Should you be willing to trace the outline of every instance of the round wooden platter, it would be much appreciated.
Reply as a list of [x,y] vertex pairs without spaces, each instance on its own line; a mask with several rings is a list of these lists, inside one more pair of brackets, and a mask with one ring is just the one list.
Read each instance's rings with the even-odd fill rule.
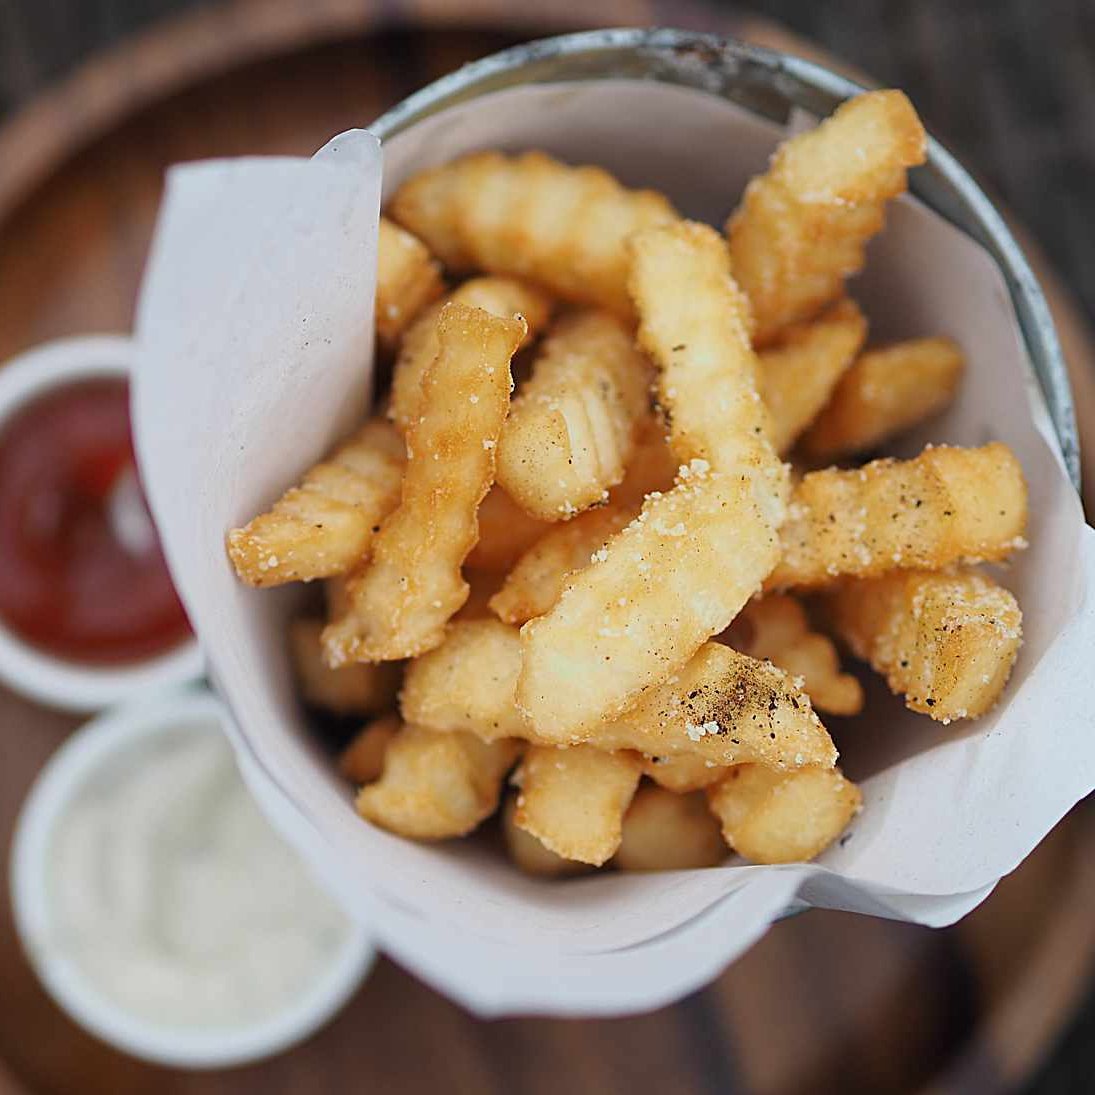
[[[475,1020],[384,959],[340,1017],[307,1043],[273,1060],[231,1072],[187,1073],[153,1068],[114,1052],[71,1024],[42,993],[15,940],[9,904],[0,900],[0,1095],[40,1092],[116,1095],[153,1090],[190,1095],[232,1091],[461,1091],[750,1091],[992,1092],[1011,1089],[1040,1062],[1087,989],[1095,955],[1095,827],[1090,811],[1074,811],[979,910],[954,928],[937,932],[885,921],[818,911],[781,923],[714,984],[675,1006],[641,1017],[617,1020]],[[799,52],[817,52],[766,24],[687,4],[652,0],[558,0],[530,6],[487,0],[450,5],[441,0],[273,0],[205,8],[141,37],[86,67],[0,130],[0,359],[51,336],[128,327],[166,165],[179,160],[246,153],[309,153],[336,131],[367,122],[408,92],[461,63],[525,38],[600,25],[671,24],[722,31]],[[0,839],[6,876],[9,838],[20,803],[36,773],[75,722],[0,691]],[[1083,434],[1095,428],[1094,365],[1087,333],[1055,279],[1045,271],[1072,365]]]

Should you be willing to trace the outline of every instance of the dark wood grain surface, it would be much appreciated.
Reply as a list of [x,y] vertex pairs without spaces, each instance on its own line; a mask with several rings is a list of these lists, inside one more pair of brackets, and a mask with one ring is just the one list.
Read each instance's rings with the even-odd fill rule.
[[[0,1022],[0,1091],[133,1092],[324,1091],[350,1082],[361,1091],[584,1092],[1002,1091],[1011,1088],[1060,1030],[1062,1013],[1072,1013],[1095,931],[1095,845],[1089,816],[1061,827],[968,921],[944,933],[820,912],[782,924],[714,985],[672,1008],[628,1020],[477,1022],[385,962],[346,1012],[298,1053],[258,1066],[210,1078],[143,1068],[76,1032],[51,1006],[3,935],[12,931],[8,910],[0,911],[0,1011],[19,1023]],[[70,100],[36,148],[45,164],[51,141],[83,125],[90,148],[44,178],[33,176],[34,150],[20,144],[33,193],[0,218],[0,355],[55,333],[127,325],[164,165],[178,158],[223,153],[311,150],[330,132],[373,116],[403,93],[466,59],[542,29],[645,20],[727,23],[761,36],[768,29],[740,17],[741,10],[774,14],[877,78],[907,87],[930,122],[1028,222],[1091,311],[1095,301],[1095,185],[1095,63],[1090,5],[1060,3],[835,2],[742,4],[735,14],[666,3],[544,4],[569,10],[556,25],[530,5],[514,4],[512,16],[527,32],[364,35],[366,8],[388,21],[409,15],[454,23],[500,6],[484,2],[355,4],[314,0],[340,31],[314,35],[315,46],[228,70],[185,91],[189,71],[175,60],[175,79],[153,96],[163,102],[120,123],[127,105],[166,59],[133,61],[115,116],[102,109],[118,91],[115,74],[82,109]],[[174,12],[209,6],[175,0],[0,0],[0,109],[12,114],[96,52]],[[7,833],[28,779],[72,723],[0,695],[0,836]],[[1089,1003],[1029,1089],[1049,1092],[1092,1091],[1095,1008]],[[235,4],[234,33],[261,58],[273,34],[291,36],[295,24],[237,16],[274,5]],[[194,21],[188,63],[199,68],[227,44]],[[0,155],[0,197],[19,165]]]

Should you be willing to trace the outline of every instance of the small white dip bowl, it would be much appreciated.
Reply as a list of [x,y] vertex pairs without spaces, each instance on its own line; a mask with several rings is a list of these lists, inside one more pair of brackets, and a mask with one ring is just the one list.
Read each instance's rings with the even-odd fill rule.
[[135,1056],[161,1064],[194,1069],[232,1066],[270,1056],[306,1038],[331,1018],[351,997],[375,959],[374,947],[365,929],[347,920],[345,935],[331,961],[318,971],[314,981],[291,999],[285,1008],[252,1023],[242,1023],[221,1029],[176,1027],[145,1019],[106,996],[56,938],[56,921],[49,875],[51,845],[59,823],[88,782],[156,736],[186,728],[224,730],[228,715],[219,700],[203,687],[173,691],[101,714],[71,736],[46,765],[23,806],[13,839],[10,883],[16,926],[27,956],[50,995],[75,1021],[103,1040]]

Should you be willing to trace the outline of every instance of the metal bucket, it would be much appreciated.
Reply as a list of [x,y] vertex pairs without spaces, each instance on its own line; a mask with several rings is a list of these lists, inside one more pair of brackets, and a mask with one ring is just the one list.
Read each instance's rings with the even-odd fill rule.
[[[520,45],[468,65],[412,95],[368,127],[385,141],[441,110],[516,85],[620,78],[653,80],[698,90],[724,98],[773,122],[785,123],[794,107],[824,117],[847,98],[866,90],[860,85],[814,63],[719,36],[671,29],[617,29],[567,35]],[[918,199],[980,243],[994,259],[1005,278],[1033,372],[1039,382],[1071,481],[1078,489],[1080,480],[1078,438],[1069,379],[1056,331],[1041,287],[1002,217],[970,175],[935,138],[930,139],[927,164],[911,173],[910,190]]]

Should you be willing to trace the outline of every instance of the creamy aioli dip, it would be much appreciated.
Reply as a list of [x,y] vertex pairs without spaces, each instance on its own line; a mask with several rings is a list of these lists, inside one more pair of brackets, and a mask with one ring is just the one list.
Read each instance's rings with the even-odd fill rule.
[[345,916],[313,880],[297,856],[270,827],[253,802],[237,772],[230,748],[213,727],[198,725],[174,729],[115,754],[88,782],[58,821],[51,840],[46,880],[53,910],[54,942],[104,996],[147,1021],[174,1027],[202,1028],[246,1026],[278,1013],[332,965],[352,928]]

